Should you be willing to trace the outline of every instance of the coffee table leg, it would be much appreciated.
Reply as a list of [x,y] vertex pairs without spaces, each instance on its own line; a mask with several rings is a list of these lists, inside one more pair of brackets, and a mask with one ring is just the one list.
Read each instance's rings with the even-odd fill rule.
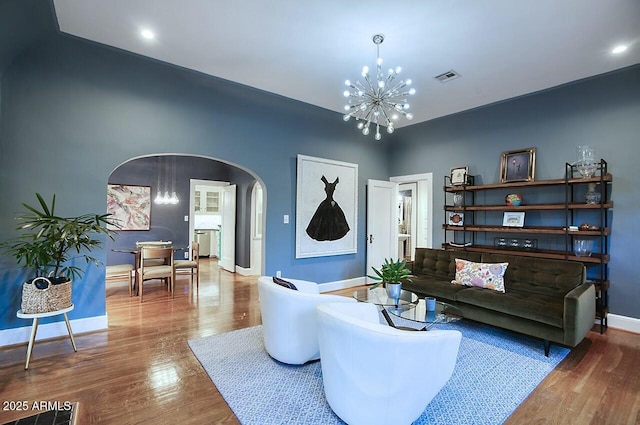
[[27,357],[26,359],[25,370],[27,370],[29,366],[30,358],[32,354],[32,351],[37,331],[39,320],[39,318],[34,318],[33,320],[31,333],[27,351]]
[[74,351],[77,352],[77,348],[76,345],[68,317],[66,313],[63,313],[66,325],[68,332]]

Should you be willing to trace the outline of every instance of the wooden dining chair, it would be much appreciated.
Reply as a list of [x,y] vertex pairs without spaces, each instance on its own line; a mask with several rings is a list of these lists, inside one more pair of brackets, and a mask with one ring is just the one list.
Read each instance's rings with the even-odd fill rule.
[[[162,248],[142,247],[141,252],[141,257],[140,266],[137,271],[136,277],[136,281],[139,286],[139,290],[140,302],[143,302],[143,289],[145,280],[156,279],[162,279],[167,282],[169,295],[173,298],[173,290],[175,274],[173,255],[173,248]],[[162,265],[149,265],[147,260],[162,260]]]
[[195,276],[196,288],[200,289],[199,288],[199,243],[194,241],[191,244],[190,252],[188,260],[174,260],[174,266],[176,270],[188,270],[190,274],[190,279],[193,286],[194,274],[195,272]]
[[[136,241],[136,249],[140,249],[144,247],[151,248],[167,248],[172,246],[172,241],[165,241],[159,240],[161,241]],[[146,265],[149,266],[162,265],[164,260],[156,259],[150,259],[146,261]]]

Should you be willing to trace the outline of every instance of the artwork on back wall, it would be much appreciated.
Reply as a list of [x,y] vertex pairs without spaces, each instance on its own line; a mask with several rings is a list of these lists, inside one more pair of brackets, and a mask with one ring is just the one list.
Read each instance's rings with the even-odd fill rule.
[[357,253],[357,199],[358,165],[344,162],[301,155],[297,155],[296,223],[296,258],[304,258]]
[[535,146],[530,148],[504,152],[501,154],[500,175],[500,183],[517,182],[522,181],[529,182],[534,181],[535,175],[535,162],[536,150]]
[[112,184],[108,184],[107,193],[107,213],[112,214],[113,217],[121,227],[112,227],[118,230],[150,230],[151,189],[150,186],[120,185]]

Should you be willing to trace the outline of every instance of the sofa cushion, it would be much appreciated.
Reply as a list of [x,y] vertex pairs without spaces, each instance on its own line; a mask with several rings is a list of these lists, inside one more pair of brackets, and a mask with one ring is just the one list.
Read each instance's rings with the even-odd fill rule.
[[454,279],[451,283],[459,285],[471,286],[489,289],[505,293],[503,277],[509,263],[479,263],[455,258],[456,268],[456,274]]
[[502,294],[473,287],[475,288],[466,288],[456,294],[456,300],[460,302],[474,305],[480,307],[527,319],[557,327],[562,328],[563,324],[563,319],[564,299],[556,296],[550,296],[517,291],[508,291]]
[[453,302],[456,298],[456,293],[466,288],[465,286],[456,285],[435,276],[422,274],[412,279],[412,282],[404,282],[402,286],[403,289],[411,291],[421,295],[433,296],[439,299],[445,299]]
[[424,248],[416,248],[413,272],[416,275],[423,274],[430,277],[449,282],[454,279],[456,271],[454,258],[458,258],[476,262],[481,261],[482,254],[477,252],[459,251],[452,251]]
[[543,259],[510,255],[483,253],[481,262],[510,262],[504,276],[505,284],[505,290],[508,294],[512,290],[534,294],[552,296],[562,300],[564,295],[584,282],[585,278],[584,265],[578,262],[561,260]]

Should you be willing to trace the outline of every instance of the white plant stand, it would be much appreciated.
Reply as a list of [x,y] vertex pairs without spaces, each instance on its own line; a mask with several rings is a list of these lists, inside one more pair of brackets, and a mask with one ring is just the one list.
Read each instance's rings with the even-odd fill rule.
[[62,314],[64,316],[65,322],[72,345],[75,352],[77,352],[77,348],[69,321],[66,314],[74,309],[73,303],[70,307],[60,310],[43,313],[22,313],[21,309],[17,313],[17,317],[23,319],[33,319],[31,333],[27,351],[27,355],[25,367],[26,371],[28,368],[36,336],[39,320],[40,318],[53,316]]

